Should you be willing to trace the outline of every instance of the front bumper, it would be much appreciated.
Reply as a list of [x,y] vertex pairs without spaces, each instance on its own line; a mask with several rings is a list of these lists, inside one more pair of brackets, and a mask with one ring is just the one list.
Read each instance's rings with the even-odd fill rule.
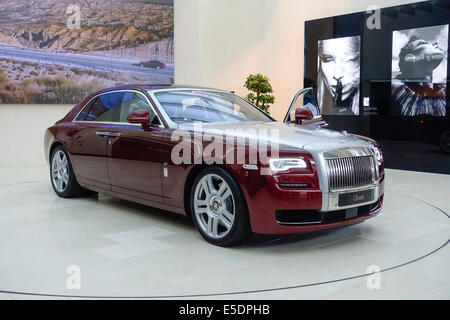
[[[254,194],[247,197],[252,231],[259,234],[290,234],[310,232],[327,229],[337,228],[362,222],[377,215],[381,210],[383,204],[384,194],[384,181],[375,185],[363,188],[348,190],[344,192],[353,192],[357,190],[372,188],[374,189],[374,199],[370,201],[349,206],[339,207],[336,200],[343,191],[331,193],[322,193],[321,189],[307,190],[291,190],[281,189],[276,185],[272,183],[267,183]],[[296,219],[280,221],[280,212],[285,212],[293,217],[297,215]],[[315,215],[316,218],[306,222],[301,220],[302,215],[311,217]],[[353,215],[349,216],[346,209],[356,208]]]
[[[346,209],[368,205],[377,202],[381,195],[384,194],[384,183],[377,182],[372,185],[360,187],[358,188],[354,188],[332,192],[322,194],[322,206],[321,211],[332,211]],[[373,190],[374,198],[371,200],[359,203],[355,205],[339,206],[339,198],[341,194],[347,194],[351,193],[367,191],[368,190]]]

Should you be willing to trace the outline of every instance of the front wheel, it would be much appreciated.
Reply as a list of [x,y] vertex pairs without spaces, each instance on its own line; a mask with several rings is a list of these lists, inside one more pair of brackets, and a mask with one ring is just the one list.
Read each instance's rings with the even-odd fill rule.
[[192,187],[190,197],[191,212],[194,223],[202,236],[210,243],[221,246],[230,246],[235,245],[247,238],[251,232],[250,227],[246,203],[242,192],[232,176],[224,169],[220,167],[211,167],[203,170],[196,178]]

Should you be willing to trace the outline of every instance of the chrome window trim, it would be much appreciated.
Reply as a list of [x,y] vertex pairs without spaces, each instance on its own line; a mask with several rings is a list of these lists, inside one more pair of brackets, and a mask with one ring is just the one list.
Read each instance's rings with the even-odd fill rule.
[[90,123],[97,124],[114,125],[125,125],[141,127],[141,125],[140,124],[136,124],[125,122],[120,122],[102,121],[86,121],[80,120],[78,121],[71,121],[74,123]]
[[137,90],[129,89],[125,89],[121,90],[118,90],[110,91],[98,94],[91,98],[83,107],[77,114],[71,122],[74,123],[80,123],[113,124],[126,125],[137,126],[141,127],[141,125],[139,124],[134,124],[127,122],[102,121],[94,121],[80,120],[76,120],[82,111],[95,99],[103,95],[122,92],[133,92],[139,94],[140,94],[144,97],[151,109],[154,113],[160,123],[159,125],[155,125],[153,126],[164,128],[164,127],[163,123],[158,115],[158,114],[153,107],[152,103],[149,100],[146,95],[141,92]]
[[188,87],[178,87],[176,88],[167,88],[151,89],[147,89],[146,88],[147,92],[158,93],[156,92],[171,91],[188,91],[186,90],[193,91],[204,91],[217,92],[233,94],[230,92],[225,90],[217,89],[202,88]]

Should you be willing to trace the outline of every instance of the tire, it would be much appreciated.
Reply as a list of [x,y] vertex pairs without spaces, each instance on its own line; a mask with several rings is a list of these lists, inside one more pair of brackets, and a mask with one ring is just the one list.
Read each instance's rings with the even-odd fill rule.
[[439,141],[439,146],[441,150],[442,151],[446,153],[450,153],[450,131],[447,131],[441,134]]
[[66,198],[70,198],[75,197],[86,194],[93,193],[93,192],[85,189],[80,186],[77,181],[67,152],[64,147],[58,145],[53,151],[50,160],[50,178],[52,186],[54,191],[59,197]]
[[223,168],[214,166],[206,168],[199,173],[195,179],[190,192],[190,203],[191,215],[194,223],[203,238],[210,243],[219,246],[227,247],[235,245],[248,238],[251,232],[247,207],[245,199],[239,186],[231,175]]

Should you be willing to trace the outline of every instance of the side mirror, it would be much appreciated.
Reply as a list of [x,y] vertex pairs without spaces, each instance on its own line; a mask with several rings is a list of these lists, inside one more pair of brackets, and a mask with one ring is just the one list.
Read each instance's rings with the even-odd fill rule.
[[150,114],[148,110],[135,110],[129,113],[127,120],[130,123],[137,124],[141,124],[143,129],[146,130],[149,128],[150,120]]
[[304,120],[311,120],[313,119],[313,115],[311,111],[307,109],[301,108],[297,108],[295,111],[295,123],[300,125],[302,124]]

